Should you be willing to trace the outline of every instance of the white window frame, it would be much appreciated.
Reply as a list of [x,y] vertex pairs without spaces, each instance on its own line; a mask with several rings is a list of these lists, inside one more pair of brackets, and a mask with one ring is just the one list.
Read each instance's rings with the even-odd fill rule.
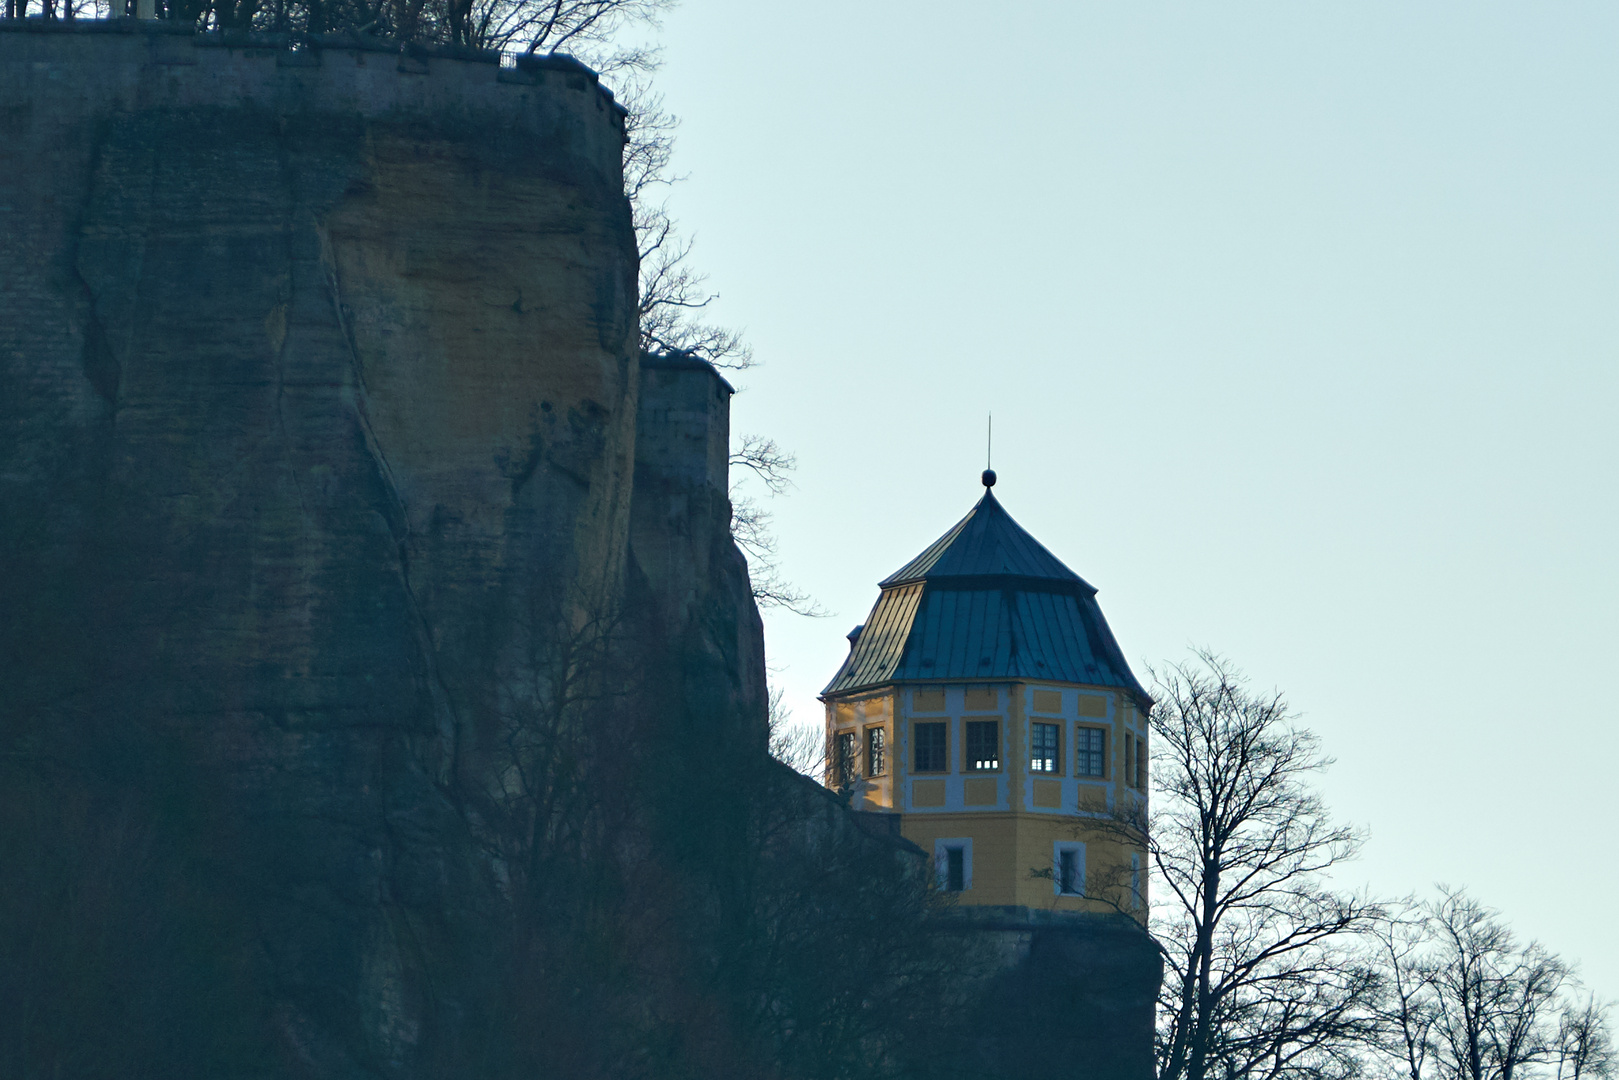
[[[864,775],[868,778],[886,776],[888,769],[888,745],[885,724],[876,724],[865,727],[862,750],[864,758]],[[873,734],[878,735],[880,757],[873,757]],[[874,767],[881,765],[874,772]]]
[[[1029,772],[1033,775],[1047,777],[1063,775],[1063,725],[1060,719],[1047,719],[1042,718],[1030,720],[1028,737],[1029,747]],[[1056,744],[1050,759],[1053,767],[1048,770],[1035,768],[1034,736],[1037,726],[1051,728],[1056,732],[1055,740]]]
[[[1052,878],[1054,896],[1083,897],[1086,883],[1086,852],[1084,843],[1073,841],[1055,841],[1053,845]],[[1076,854],[1076,874],[1079,892],[1066,892],[1062,891],[1061,870],[1061,855],[1065,852],[1072,852]]]
[[948,850],[952,848],[963,848],[963,893],[972,889],[972,839],[968,837],[935,839],[934,856],[937,887],[942,891],[948,890]]
[[[1110,779],[1108,756],[1110,749],[1110,729],[1104,724],[1082,721],[1073,726],[1071,742],[1075,776],[1082,781],[1102,782]],[[1090,754],[1088,747],[1092,730],[1101,733],[1100,772],[1094,773],[1080,770],[1080,753],[1084,753],[1088,761]],[[1081,750],[1082,741],[1086,745],[1086,750]]]

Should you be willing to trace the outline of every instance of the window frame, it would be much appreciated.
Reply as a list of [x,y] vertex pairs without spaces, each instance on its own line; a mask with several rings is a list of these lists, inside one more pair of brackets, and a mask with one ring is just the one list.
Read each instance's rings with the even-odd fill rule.
[[934,843],[935,880],[938,890],[946,892],[956,892],[949,887],[949,853],[953,850],[962,852],[962,887],[959,892],[967,892],[972,890],[972,849],[973,845],[971,837],[950,837],[936,839]]
[[[1076,726],[1075,749],[1075,776],[1084,780],[1100,781],[1108,779],[1109,774],[1108,749],[1108,727],[1079,722]],[[1089,742],[1089,737],[1081,738],[1081,732],[1095,732],[1100,734],[1101,751],[1093,751],[1082,748],[1081,742]],[[1099,760],[1100,772],[1093,772],[1081,768],[1079,758],[1082,753],[1089,759]]]
[[[930,775],[935,774],[946,774],[950,772],[950,726],[948,720],[943,719],[913,720],[911,724],[912,774]],[[940,768],[921,768],[919,756],[922,748],[921,729],[926,727],[935,727],[942,729],[943,735],[938,757]]]
[[834,733],[833,772],[837,788],[855,783],[860,778],[859,759],[859,740],[855,730],[848,729]]
[[[1060,897],[1082,898],[1086,897],[1087,873],[1086,844],[1078,841],[1054,841],[1053,846],[1052,877],[1054,895]],[[1075,874],[1070,883],[1077,879],[1078,890],[1065,890],[1062,869],[1062,858],[1064,854],[1072,855],[1075,865]]]
[[[962,746],[963,750],[962,769],[963,773],[999,773],[1002,769],[1000,717],[979,719],[963,719],[963,735]],[[981,767],[976,763],[973,751],[973,736],[975,728],[980,730],[985,727],[991,727],[995,730],[991,741],[993,748],[993,764],[988,767]],[[980,756],[977,760],[989,760]]]
[[1147,771],[1148,762],[1145,739],[1132,733],[1125,733],[1125,743],[1124,780],[1127,787],[1142,793],[1146,793],[1148,778]]
[[867,727],[865,731],[864,747],[865,757],[865,776],[870,779],[886,775],[887,764],[886,725],[880,724]]
[[[1059,776],[1063,774],[1062,735],[1062,723],[1053,721],[1030,720],[1029,756],[1029,772],[1036,775],[1047,776]],[[1053,732],[1049,755],[1042,755],[1037,760],[1050,763],[1048,768],[1037,767],[1036,737],[1040,728],[1048,728]]]

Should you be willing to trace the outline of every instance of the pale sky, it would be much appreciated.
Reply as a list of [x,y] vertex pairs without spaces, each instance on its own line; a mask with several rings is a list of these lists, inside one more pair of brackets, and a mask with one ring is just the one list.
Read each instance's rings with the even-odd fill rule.
[[733,430],[769,434],[798,455],[797,490],[773,503],[786,573],[834,615],[767,615],[767,654],[796,720],[820,720],[818,700],[886,577],[958,520],[980,496],[986,411],[995,411],[997,494],[1014,517],[1090,583],[1136,672],[1202,644],[1226,654],[1264,687],[1281,687],[1338,761],[1321,784],[1337,816],[1369,828],[1371,840],[1351,876],[1386,894],[1460,883],[1568,959],[1602,995],[1619,998],[1616,693],[1619,416],[1619,4],[1604,2],[957,3],[689,0],[665,22],[667,104],[681,117],[674,208],[721,297],[716,314],[745,328],[763,366],[739,376]]

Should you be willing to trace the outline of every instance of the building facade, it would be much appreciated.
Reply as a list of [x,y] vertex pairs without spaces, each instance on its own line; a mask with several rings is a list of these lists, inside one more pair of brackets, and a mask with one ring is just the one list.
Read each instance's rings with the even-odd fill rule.
[[880,583],[881,594],[867,621],[850,633],[851,652],[824,692],[828,746],[827,786],[847,792],[856,809],[899,814],[902,834],[932,855],[938,884],[968,906],[1127,915],[1146,924],[1146,852],[1120,823],[1145,817],[1149,697],[1131,672],[1095,600],[1096,591],[1017,524],[993,495],[994,473],[984,472],[985,495],[961,521],[911,562]]

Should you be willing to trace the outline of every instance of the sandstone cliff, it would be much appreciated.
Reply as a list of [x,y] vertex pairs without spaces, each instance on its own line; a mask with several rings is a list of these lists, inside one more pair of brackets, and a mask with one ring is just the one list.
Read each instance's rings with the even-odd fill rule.
[[[8,757],[28,770],[6,786],[7,862],[13,869],[4,1008],[39,1033],[6,1074],[49,1060],[92,1072],[232,1073],[250,1060],[269,1075],[414,1075],[489,1059],[486,1039],[514,890],[504,828],[524,797],[523,717],[559,715],[582,640],[601,653],[608,625],[639,621],[616,655],[642,650],[634,669],[692,670],[667,644],[711,658],[697,688],[762,745],[762,646],[742,563],[726,533],[723,400],[703,414],[695,472],[671,453],[650,467],[655,507],[636,493],[639,370],[635,318],[636,252],[620,172],[624,114],[588,69],[560,58],[503,70],[491,59],[196,38],[155,26],[12,26],[0,32],[0,701]],[[597,687],[636,681],[618,660],[590,674]],[[653,557],[650,574],[633,562],[630,522]],[[626,569],[640,606],[626,616]],[[98,1023],[123,1043],[97,1044]],[[129,984],[143,970],[164,986]]]

